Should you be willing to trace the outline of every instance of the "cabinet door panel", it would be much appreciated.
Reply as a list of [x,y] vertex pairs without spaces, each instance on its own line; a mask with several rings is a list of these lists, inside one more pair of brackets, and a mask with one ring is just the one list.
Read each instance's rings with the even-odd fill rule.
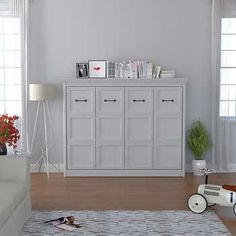
[[68,169],[90,169],[94,168],[94,149],[93,145],[69,145],[68,148],[69,148],[68,153]]
[[93,118],[85,117],[74,117],[70,119],[69,127],[70,133],[69,131],[70,136],[69,139],[72,140],[92,140],[94,137],[94,120]]
[[99,87],[96,94],[97,98],[96,105],[97,103],[96,116],[96,169],[118,169],[124,167],[124,87]]
[[72,170],[73,169],[93,169],[95,165],[95,108],[95,88],[89,87],[68,87],[67,90],[67,156],[68,154],[67,163],[67,168]]
[[111,145],[98,145],[98,148],[97,153],[100,155],[97,155],[96,162],[96,168],[101,169],[116,169],[123,168],[124,166],[123,162],[124,152],[123,147],[120,145],[113,145],[109,144]]
[[153,108],[152,106],[153,96],[153,89],[151,88],[139,88],[135,87],[137,88],[126,88],[127,107],[126,110],[128,112],[152,112]]
[[182,151],[181,153],[182,137],[182,87],[158,87],[154,89],[154,97],[155,101],[154,106],[154,169],[169,169],[180,170],[182,165],[181,161]]
[[125,169],[149,169],[153,168],[153,87],[129,87],[125,89],[125,151]]
[[152,132],[153,134],[152,127],[152,118],[150,117],[128,117],[127,120],[127,128],[126,133],[127,131],[127,137],[129,141],[134,140],[141,140],[145,141],[148,140],[152,140]]
[[115,87],[109,88],[103,88],[99,87],[101,88],[97,88],[97,92],[98,106],[97,110],[99,113],[102,112],[123,112],[123,88],[113,88]]
[[128,147],[127,145],[125,167],[127,169],[141,169],[152,168],[152,146],[150,145],[129,145]]
[[182,89],[181,87],[177,87],[171,88],[164,87],[160,88],[155,88],[154,92],[155,106],[155,112],[157,112],[159,114],[169,114],[180,113],[182,110]]
[[123,117],[100,117],[99,116],[97,126],[98,124],[98,139],[101,140],[122,140],[123,138]]
[[161,117],[156,117],[154,122],[155,122],[154,128],[155,126],[155,130],[154,132],[155,136],[154,138],[155,142],[160,142],[164,140],[165,141],[181,140],[181,118],[170,118],[166,117],[166,118]]
[[95,107],[94,104],[95,89],[93,88],[68,88],[68,103],[69,113],[71,114],[90,113],[94,112]]
[[166,145],[168,146],[162,145],[157,145],[159,146],[155,146],[154,155],[154,165],[155,169],[181,169],[181,146],[176,146]]

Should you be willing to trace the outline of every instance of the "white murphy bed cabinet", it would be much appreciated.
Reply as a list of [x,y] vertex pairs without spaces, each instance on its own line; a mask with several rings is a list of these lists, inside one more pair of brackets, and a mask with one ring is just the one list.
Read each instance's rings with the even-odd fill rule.
[[64,172],[65,176],[184,176],[185,172],[185,87],[186,79],[175,78],[177,79],[71,79],[64,82],[64,160],[65,168]]

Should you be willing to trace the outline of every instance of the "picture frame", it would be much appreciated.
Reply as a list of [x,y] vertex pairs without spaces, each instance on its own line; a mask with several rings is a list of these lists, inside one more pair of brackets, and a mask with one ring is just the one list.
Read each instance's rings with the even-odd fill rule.
[[106,60],[90,60],[88,61],[89,67],[89,78],[106,78],[107,74],[106,67],[107,65]]
[[77,78],[86,78],[88,77],[89,69],[89,64],[87,63],[76,63],[76,74]]

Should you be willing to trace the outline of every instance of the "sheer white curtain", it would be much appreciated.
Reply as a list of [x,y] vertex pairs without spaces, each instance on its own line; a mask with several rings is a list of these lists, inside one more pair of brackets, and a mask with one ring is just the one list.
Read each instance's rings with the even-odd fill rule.
[[0,16],[5,16],[9,17],[10,15],[10,17],[17,16],[19,15],[20,1],[21,0],[0,0]]
[[0,0],[0,114],[8,113],[10,115],[18,115],[20,118],[17,123],[17,127],[20,131],[21,138],[17,148],[22,148],[28,151],[27,139],[27,73],[27,49],[28,19],[28,0]]
[[231,148],[232,137],[236,134],[232,134],[232,125],[236,125],[235,121],[236,117],[236,0],[213,0],[212,11],[212,103],[213,107],[212,112],[212,134],[213,142],[212,163],[214,168],[221,171],[228,171],[231,157],[232,146]]
[[28,61],[29,63],[28,54],[28,33],[29,23],[28,19],[29,15],[29,0],[17,0],[21,3],[19,4],[20,8],[21,25],[22,31],[21,29],[22,35],[21,34],[22,40],[22,79],[23,83],[22,90],[22,107],[23,118],[22,122],[23,136],[22,148],[26,151],[29,152],[28,124],[28,83],[29,85],[28,78]]

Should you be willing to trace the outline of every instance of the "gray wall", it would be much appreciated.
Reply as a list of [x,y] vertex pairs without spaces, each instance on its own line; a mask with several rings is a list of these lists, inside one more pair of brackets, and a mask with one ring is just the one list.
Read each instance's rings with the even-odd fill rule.
[[[30,5],[30,82],[38,82],[57,83],[60,91],[62,90],[62,81],[69,77],[75,77],[75,63],[87,61],[89,59],[107,59],[112,60],[135,59],[147,59],[159,64],[164,68],[176,70],[177,77],[186,77],[190,79],[187,85],[187,128],[191,125],[192,120],[200,117],[206,125],[210,133],[211,129],[211,9],[211,0],[82,0],[34,0]],[[54,117],[55,138],[56,152],[52,154],[54,159],[58,156],[62,163],[62,91],[58,99],[50,103],[51,110]],[[187,162],[190,162],[190,155],[187,151]],[[31,111],[36,107],[30,104]],[[207,159],[210,160],[210,152]]]

